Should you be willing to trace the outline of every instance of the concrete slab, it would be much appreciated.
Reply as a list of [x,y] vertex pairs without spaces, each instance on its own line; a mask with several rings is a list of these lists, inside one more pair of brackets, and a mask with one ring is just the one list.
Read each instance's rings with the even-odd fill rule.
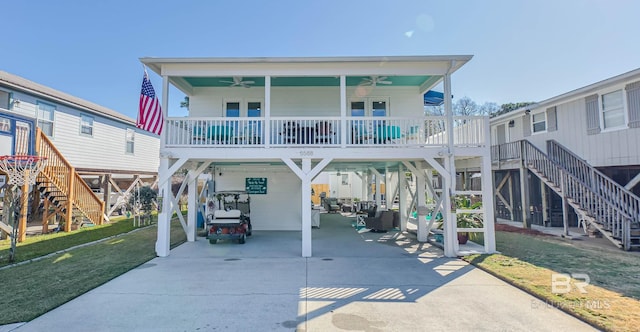
[[351,330],[378,331],[469,330],[501,330],[520,331],[543,330],[595,330],[588,325],[554,308],[540,305],[535,298],[457,259],[443,257],[441,250],[428,244],[418,243],[411,233],[357,233],[347,218],[335,214],[322,216],[321,228],[313,230],[313,258],[301,258],[300,232],[255,232],[244,245],[229,242],[212,245],[202,238],[174,249],[169,257],[155,259],[27,323],[9,331],[229,331],[328,331]]

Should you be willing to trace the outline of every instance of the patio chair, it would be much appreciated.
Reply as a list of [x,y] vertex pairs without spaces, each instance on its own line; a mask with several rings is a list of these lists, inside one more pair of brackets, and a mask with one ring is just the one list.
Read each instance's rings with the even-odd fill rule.
[[326,198],[324,199],[323,200],[323,206],[327,212],[331,213],[334,212],[339,212],[341,208],[336,198]]
[[333,135],[332,125],[330,122],[324,121],[320,121],[315,124],[315,143],[330,143],[334,140],[332,139]]
[[300,128],[298,123],[290,121],[283,124],[282,131],[280,134],[282,136],[283,140],[284,143],[293,144],[297,144],[300,133]]
[[365,222],[366,228],[370,229],[374,232],[386,232],[394,228],[393,222],[394,220],[394,211],[381,211],[379,215],[375,217],[369,217],[365,218]]

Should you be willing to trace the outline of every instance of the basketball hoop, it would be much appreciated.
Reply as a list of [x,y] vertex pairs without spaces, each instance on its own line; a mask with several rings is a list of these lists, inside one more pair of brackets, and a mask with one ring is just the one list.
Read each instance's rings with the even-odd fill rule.
[[46,166],[47,158],[45,157],[32,156],[28,155],[19,155],[17,156],[0,156],[0,171],[6,173],[8,177],[6,184],[9,185],[14,185],[21,186],[26,183],[31,184],[35,184],[37,176],[44,168]]

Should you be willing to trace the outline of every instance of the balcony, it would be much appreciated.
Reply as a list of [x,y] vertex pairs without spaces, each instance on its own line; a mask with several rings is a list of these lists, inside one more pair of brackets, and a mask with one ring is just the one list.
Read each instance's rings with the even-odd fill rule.
[[[268,119],[251,117],[237,118],[190,117],[184,118],[168,118],[165,123],[166,134],[164,143],[166,148],[203,147],[214,148],[249,148],[270,147],[275,148],[298,147],[426,147],[440,147],[448,145],[447,118],[442,116],[421,117],[272,117]],[[454,117],[453,130],[454,146],[469,147],[478,147],[485,146],[489,126],[488,117],[461,116]]]

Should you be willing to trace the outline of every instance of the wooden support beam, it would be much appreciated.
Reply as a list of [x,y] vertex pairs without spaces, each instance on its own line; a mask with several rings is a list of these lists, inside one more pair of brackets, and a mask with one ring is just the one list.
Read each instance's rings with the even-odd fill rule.
[[[20,199],[21,203],[19,216],[20,216],[18,227],[18,242],[22,242],[26,239],[27,217],[28,206],[29,198],[29,185],[27,181],[22,185],[21,192],[21,197]],[[26,170],[24,175],[26,180],[28,176],[28,170]]]
[[42,216],[42,234],[44,234],[48,233],[48,225],[49,213],[50,203],[49,199],[44,199],[44,204]]
[[71,226],[73,214],[73,201],[75,198],[75,191],[73,190],[75,183],[75,175],[74,177],[75,169],[71,166],[68,173],[69,174],[68,191],[67,195],[66,210],[65,219],[64,232],[71,232]]

